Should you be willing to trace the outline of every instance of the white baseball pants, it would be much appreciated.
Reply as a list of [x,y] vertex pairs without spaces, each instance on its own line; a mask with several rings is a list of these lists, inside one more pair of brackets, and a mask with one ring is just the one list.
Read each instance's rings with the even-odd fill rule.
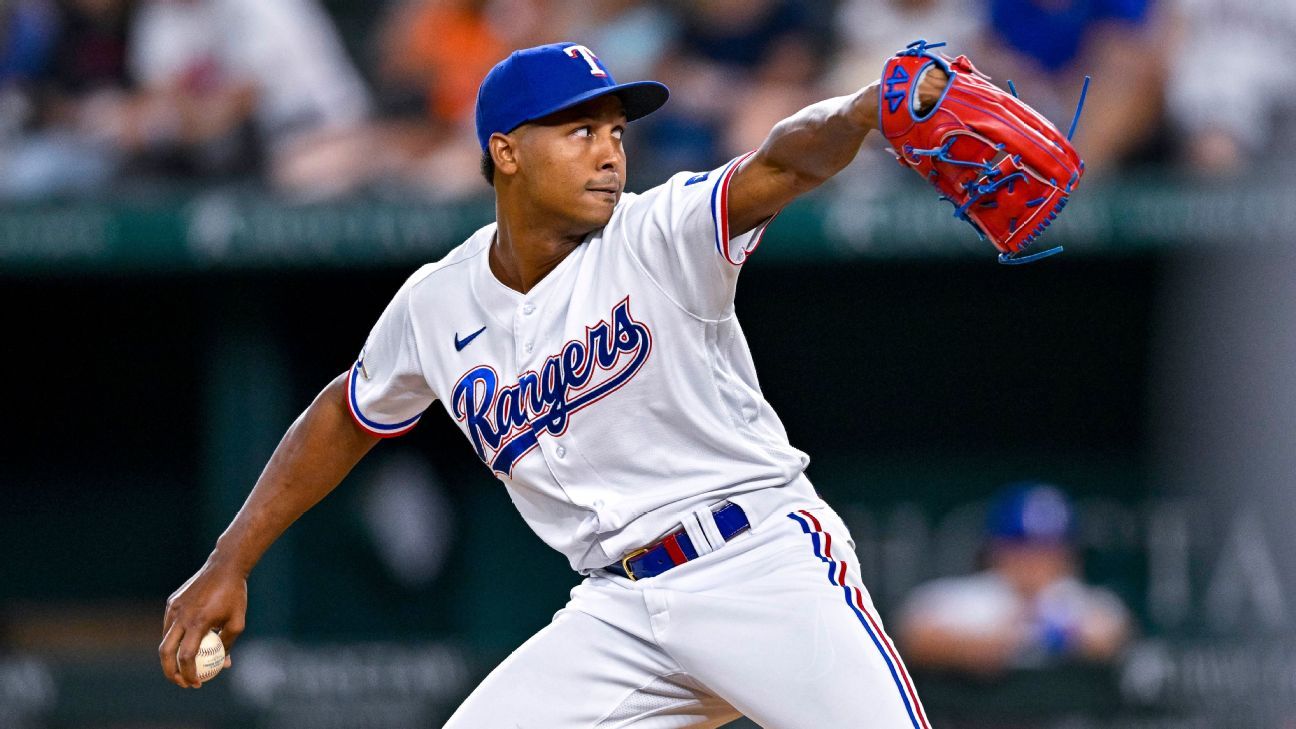
[[572,591],[570,601],[549,624],[496,668],[448,721],[448,729],[672,729],[718,727],[743,715],[769,729],[930,729],[909,676],[860,581],[853,541],[839,516],[821,500],[773,514],[718,549],[651,579],[633,581],[597,570]]

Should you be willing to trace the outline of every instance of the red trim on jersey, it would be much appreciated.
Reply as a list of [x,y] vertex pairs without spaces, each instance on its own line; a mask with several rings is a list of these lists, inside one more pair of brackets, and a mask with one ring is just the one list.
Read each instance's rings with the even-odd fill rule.
[[730,182],[740,166],[755,152],[748,153],[732,164],[718,183],[719,187],[719,213],[720,239],[726,261],[735,266],[740,265],[745,261],[735,261],[730,254],[730,245],[731,241],[729,233],[728,196]]
[[731,165],[722,179],[717,183],[720,187],[719,194],[719,217],[720,239],[726,261],[732,265],[737,266],[742,265],[759,246],[768,227],[781,211],[777,211],[754,229],[755,234],[750,246],[744,249],[743,260],[735,261],[730,253],[730,246],[731,240],[729,223],[728,200],[729,186],[734,175],[742,164],[756,152],[754,150],[744,155]]
[[813,514],[805,510],[800,510],[798,513],[807,518],[812,524],[816,532],[823,533],[823,529],[820,523]]
[[[862,592],[858,586],[846,585],[847,562],[840,561],[835,576],[838,585],[849,589],[853,604],[866,618],[881,642],[903,681],[905,691],[923,728],[930,729],[930,724],[907,671],[889,637],[882,628],[879,622],[865,606]],[[824,537],[825,553],[831,543],[831,535],[825,531],[815,516],[807,510],[798,510],[796,513],[804,517],[813,525],[814,531]],[[831,556],[827,556],[828,561],[833,561]]]
[[903,679],[907,693],[924,728],[930,729],[930,725],[925,714],[925,710],[922,705],[913,686],[907,670],[897,653],[889,637],[881,627],[878,621],[866,607],[859,588],[852,586],[855,605],[864,615],[873,627],[895,664],[900,675]]
[[395,431],[379,431],[371,428],[363,422],[356,412],[351,396],[351,381],[356,368],[354,366],[348,371],[344,396],[347,406],[347,411],[354,423],[366,433],[381,438],[393,438],[406,434],[418,424],[417,420],[405,428]]
[[750,247],[746,249],[744,261],[756,251],[763,239],[765,233],[772,222],[781,212],[781,210],[773,215],[764,222],[759,225]]

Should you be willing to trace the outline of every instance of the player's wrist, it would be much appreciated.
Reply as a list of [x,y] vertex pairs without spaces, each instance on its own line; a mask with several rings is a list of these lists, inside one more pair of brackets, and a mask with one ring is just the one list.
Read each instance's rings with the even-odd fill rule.
[[867,132],[878,128],[879,123],[878,112],[878,94],[879,82],[873,82],[856,93],[851,99],[849,109],[849,115],[853,122]]
[[216,546],[210,554],[206,562],[204,569],[211,572],[241,579],[247,579],[256,561],[239,554],[237,550],[232,548],[228,545],[222,543],[223,539],[217,542]]

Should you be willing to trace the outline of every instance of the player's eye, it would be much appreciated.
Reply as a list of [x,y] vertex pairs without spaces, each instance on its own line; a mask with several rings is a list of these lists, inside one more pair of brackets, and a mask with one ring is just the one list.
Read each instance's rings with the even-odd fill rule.
[[625,130],[624,127],[619,126],[614,128],[612,134],[615,139],[620,140],[623,138]]
[[592,135],[591,127],[587,126],[582,126],[577,128],[572,132],[575,136],[582,137],[588,137]]

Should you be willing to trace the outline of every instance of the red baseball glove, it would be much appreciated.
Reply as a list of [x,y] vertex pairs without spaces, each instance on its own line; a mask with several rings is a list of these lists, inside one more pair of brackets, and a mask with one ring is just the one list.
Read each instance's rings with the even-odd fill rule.
[[[1030,255],[1024,253],[1067,203],[1085,168],[1070,141],[1088,88],[1088,77],[1070,131],[1066,136],[1040,114],[1011,94],[998,88],[963,55],[953,59],[931,52],[945,44],[918,40],[886,61],[879,96],[879,123],[899,162],[922,175],[955,207],[954,216],[969,222],[983,239],[987,238],[1000,250],[1000,263],[1024,263],[1062,251],[1061,247]],[[919,105],[917,90],[925,73],[937,66],[950,77],[942,97],[928,110]]]

